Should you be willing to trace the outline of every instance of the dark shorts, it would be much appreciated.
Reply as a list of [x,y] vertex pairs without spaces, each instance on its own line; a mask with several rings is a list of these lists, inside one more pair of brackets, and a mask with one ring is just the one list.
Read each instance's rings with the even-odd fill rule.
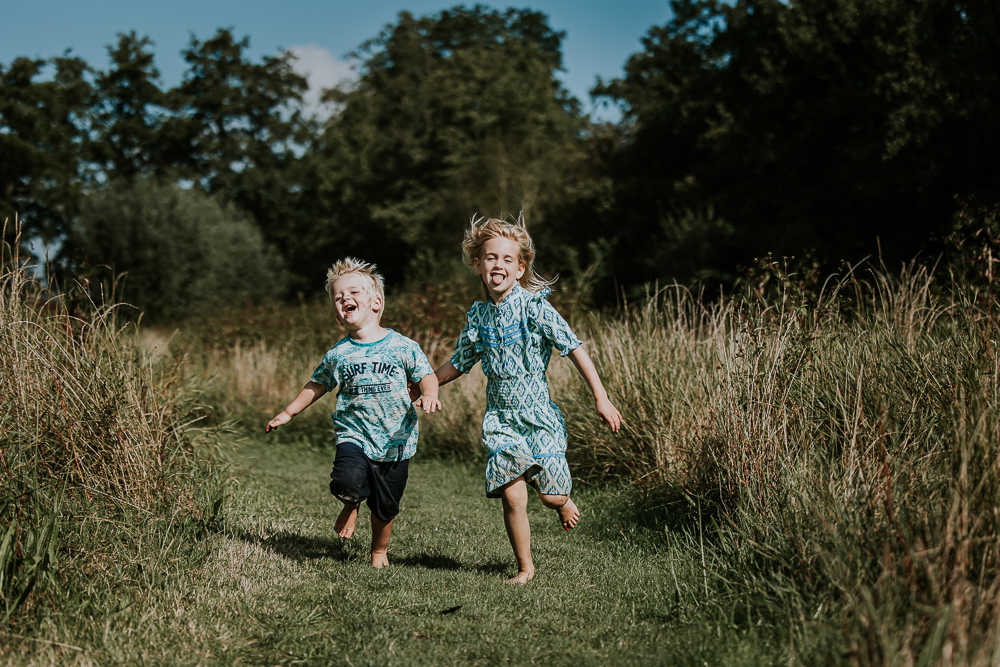
[[331,476],[330,490],[335,497],[348,504],[358,504],[365,499],[373,515],[384,522],[391,521],[399,512],[399,503],[405,489],[408,476],[408,460],[382,462],[369,460],[361,447],[353,443],[345,442],[337,445],[336,456]]

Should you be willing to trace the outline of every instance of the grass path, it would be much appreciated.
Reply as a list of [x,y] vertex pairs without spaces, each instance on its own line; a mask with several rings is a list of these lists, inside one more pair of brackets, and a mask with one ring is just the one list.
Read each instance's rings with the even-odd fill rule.
[[725,614],[697,602],[704,573],[691,557],[679,558],[661,532],[616,521],[626,501],[612,492],[583,489],[574,494],[584,516],[579,529],[566,533],[554,515],[533,498],[529,511],[537,575],[527,587],[510,587],[502,580],[514,573],[513,558],[504,532],[499,501],[485,499],[479,468],[415,458],[389,553],[391,568],[377,572],[369,567],[370,514],[363,505],[355,538],[346,542],[333,535],[333,524],[341,506],[327,491],[331,452],[261,440],[242,446],[232,467],[241,473],[229,499],[225,534],[215,537],[213,551],[204,567],[162,593],[157,616],[143,623],[151,648],[141,656],[146,660],[214,664],[480,665],[691,664],[770,664],[769,657],[784,652],[748,630],[725,624]]

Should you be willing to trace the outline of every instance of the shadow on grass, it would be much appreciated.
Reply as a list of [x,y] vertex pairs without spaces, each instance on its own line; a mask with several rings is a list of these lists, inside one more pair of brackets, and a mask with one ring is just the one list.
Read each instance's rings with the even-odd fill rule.
[[357,556],[347,549],[344,540],[338,539],[334,540],[322,537],[308,537],[295,532],[280,531],[264,538],[239,530],[231,530],[226,533],[232,537],[250,544],[259,545],[266,549],[282,556],[299,562],[327,558],[340,561],[345,561]]
[[413,554],[405,556],[396,556],[391,558],[391,562],[395,565],[399,565],[407,567],[420,567],[429,569],[450,570],[455,570],[462,569],[462,564],[453,558],[444,555],[424,552],[426,553]]

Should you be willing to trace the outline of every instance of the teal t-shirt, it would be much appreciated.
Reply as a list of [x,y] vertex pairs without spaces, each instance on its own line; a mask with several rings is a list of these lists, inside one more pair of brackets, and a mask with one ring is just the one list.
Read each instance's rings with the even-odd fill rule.
[[418,381],[433,372],[423,352],[415,341],[390,330],[384,338],[374,343],[358,343],[348,336],[340,340],[327,352],[310,379],[330,391],[339,386],[336,409],[332,417],[338,442],[352,442],[362,447],[367,457],[374,461],[391,461],[407,459],[415,454],[418,436],[418,418],[407,391],[408,380]]

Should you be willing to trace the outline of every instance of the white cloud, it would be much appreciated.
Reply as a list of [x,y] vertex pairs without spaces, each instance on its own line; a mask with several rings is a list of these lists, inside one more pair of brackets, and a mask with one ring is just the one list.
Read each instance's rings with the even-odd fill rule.
[[323,90],[345,82],[353,81],[356,77],[354,64],[337,59],[329,50],[312,43],[304,45],[293,45],[289,49],[297,58],[293,66],[295,71],[308,79],[309,89],[304,96],[307,111],[323,116],[329,115],[332,110],[331,106],[322,104],[319,99]]

